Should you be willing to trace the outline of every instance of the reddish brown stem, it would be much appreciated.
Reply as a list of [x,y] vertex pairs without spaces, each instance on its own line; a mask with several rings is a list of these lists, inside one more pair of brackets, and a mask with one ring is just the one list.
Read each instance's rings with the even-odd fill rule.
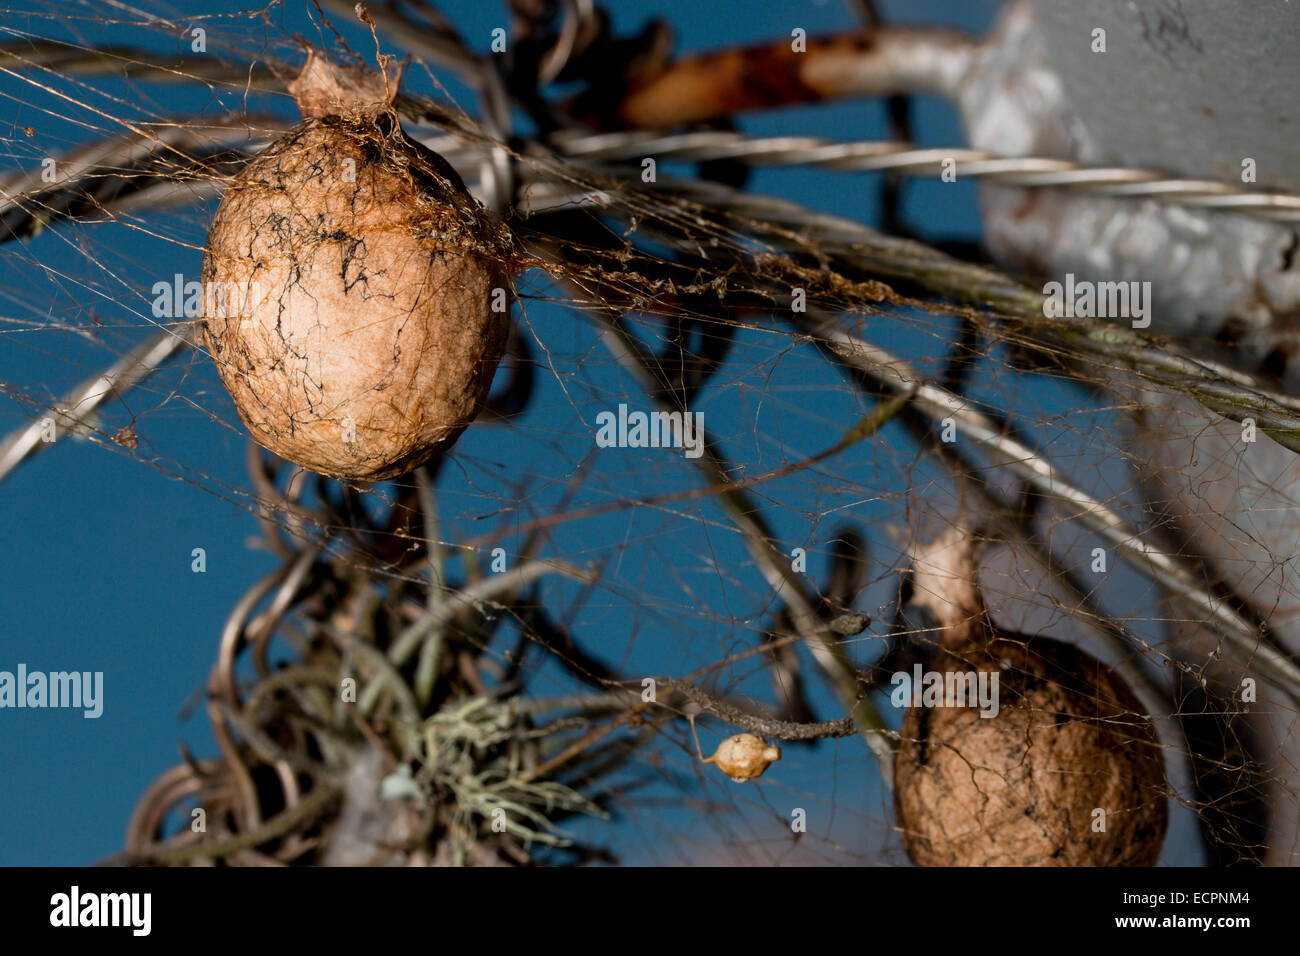
[[748,47],[731,48],[683,57],[634,79],[617,107],[618,118],[628,127],[657,128],[724,118],[737,112],[842,98],[925,92],[953,96],[965,76],[978,43],[971,38],[953,30],[923,27],[892,27],[799,40],[793,37]]

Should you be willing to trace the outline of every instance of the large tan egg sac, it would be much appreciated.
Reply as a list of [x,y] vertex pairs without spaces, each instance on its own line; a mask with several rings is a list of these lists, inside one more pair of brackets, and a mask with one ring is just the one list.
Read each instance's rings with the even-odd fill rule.
[[896,762],[896,807],[907,855],[920,866],[1150,866],[1157,861],[1167,824],[1166,787],[1160,751],[1151,725],[1133,694],[1107,666],[1068,644],[1038,637],[993,640],[978,649],[936,655],[926,666],[940,672],[998,669],[1000,708],[996,716],[986,717],[975,707],[911,707],[905,715]]
[[290,461],[329,476],[370,482],[403,475],[455,440],[474,417],[485,398],[506,341],[507,234],[470,196],[454,170],[440,157],[404,136],[390,107],[397,79],[336,66],[314,54],[291,88],[305,119],[251,161],[228,185],[209,232],[203,267],[205,302],[204,340],[249,432],[261,445]]
[[943,675],[981,673],[998,675],[996,715],[975,706],[910,706],[905,714],[895,764],[895,809],[905,849],[912,862],[925,866],[1152,866],[1158,859],[1167,826],[1167,784],[1157,734],[1136,696],[1110,667],[1076,647],[1047,637],[1006,634],[994,626],[979,594],[968,536],[959,529],[926,549],[914,561],[915,604],[929,609],[942,626],[942,646],[926,662],[924,670]]

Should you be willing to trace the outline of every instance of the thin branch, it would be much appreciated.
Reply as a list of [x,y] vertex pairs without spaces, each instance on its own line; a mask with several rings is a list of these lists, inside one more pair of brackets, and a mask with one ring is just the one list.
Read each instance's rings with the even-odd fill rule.
[[668,689],[678,691],[693,703],[727,723],[744,730],[770,737],[788,740],[807,740],[850,737],[860,733],[853,716],[823,722],[809,723],[790,722],[746,712],[696,687],[687,681],[670,678],[656,678],[656,683]]

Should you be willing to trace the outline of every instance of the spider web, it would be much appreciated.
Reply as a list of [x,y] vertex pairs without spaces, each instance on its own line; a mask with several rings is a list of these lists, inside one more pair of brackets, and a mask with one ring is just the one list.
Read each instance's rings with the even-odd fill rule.
[[[640,160],[597,166],[548,147],[525,121],[508,144],[519,189],[502,213],[529,250],[549,265],[516,276],[512,348],[497,377],[491,407],[447,455],[403,481],[358,486],[315,478],[253,449],[207,354],[189,343],[190,321],[154,314],[155,284],[194,280],[223,180],[297,119],[284,90],[309,43],[345,57],[340,37],[373,66],[373,36],[344,9],[267,10],[183,17],[158,8],[82,2],[4,12],[4,269],[5,432],[53,420],[60,436],[130,464],[180,481],[184,500],[214,499],[259,544],[238,567],[250,600],[196,641],[198,659],[217,662],[205,705],[215,728],[166,786],[150,788],[132,824],[133,850],[181,834],[191,805],[204,805],[219,836],[246,832],[305,802],[325,767],[347,766],[314,741],[307,716],[322,712],[304,684],[257,690],[290,664],[378,681],[355,639],[384,649],[439,603],[473,593],[448,619],[432,716],[472,697],[527,702],[506,744],[463,722],[471,763],[501,751],[512,781],[539,768],[570,791],[540,795],[575,851],[491,830],[489,811],[435,825],[466,829],[498,859],[616,859],[633,863],[905,863],[886,773],[903,714],[888,701],[889,675],[925,658],[935,631],[898,606],[910,549],[964,516],[988,542],[979,571],[984,597],[1001,628],[1080,644],[1124,675],[1156,724],[1167,767],[1171,817],[1161,862],[1199,865],[1295,854],[1293,702],[1286,654],[1268,671],[1239,634],[1269,615],[1225,596],[1143,493],[1143,456],[1129,442],[1132,400],[1103,390],[1129,358],[970,305],[952,291],[987,276],[934,260],[906,281],[900,263],[913,253],[872,232],[835,236],[833,198],[798,229],[798,206],[754,207],[752,196],[790,183],[781,172],[737,183],[737,166],[660,163],[656,182],[644,182]],[[687,719],[699,703],[664,684],[652,705],[640,706],[644,678],[681,680],[765,726],[843,719],[864,687],[885,732],[782,742],[783,755],[758,782],[736,784],[697,758]],[[446,155],[489,203],[504,187],[490,170],[506,144],[473,90],[419,58],[403,74],[405,130]],[[597,416],[620,409],[702,413],[708,450],[695,460],[678,448],[598,447]],[[319,862],[313,838],[338,833],[345,810],[315,811],[288,831],[221,856]],[[65,396],[150,342],[164,356],[92,412],[69,415]],[[381,22],[383,51],[432,57],[433,15],[413,4],[407,33]],[[741,728],[705,709],[697,720],[704,750]],[[329,714],[353,759],[370,740],[344,712]],[[1250,550],[1251,529],[1241,528],[1243,560],[1280,569],[1290,556]],[[813,172],[822,195],[878,185]],[[1232,696],[1245,675],[1260,679],[1260,702],[1244,709]],[[400,723],[387,697],[372,715],[381,736]],[[164,582],[144,576],[125,585],[145,604]],[[1156,550],[1173,564],[1123,555],[1117,540]],[[158,719],[194,688],[168,688]],[[1177,414],[1209,422],[1204,406],[1191,402]],[[818,113],[764,120],[821,125]],[[827,631],[855,611],[870,623]],[[205,29],[206,52],[193,51],[194,28]],[[1210,607],[1236,623],[1205,625]]]

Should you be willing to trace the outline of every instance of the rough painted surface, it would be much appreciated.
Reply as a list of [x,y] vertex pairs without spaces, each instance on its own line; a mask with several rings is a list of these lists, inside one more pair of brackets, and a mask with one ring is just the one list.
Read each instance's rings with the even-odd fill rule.
[[[1292,394],[1300,394],[1300,324],[1300,232],[1288,224],[1193,209],[1153,200],[1134,201],[986,184],[980,191],[987,245],[999,262],[1010,268],[1060,280],[1068,271],[1094,281],[1150,281],[1155,315],[1149,333],[1180,338],[1209,356],[1261,374]],[[1061,57],[1046,41],[1034,7],[1024,1],[1011,4],[958,98],[972,146],[1004,154],[1060,157],[1098,165],[1135,165],[1193,177],[1228,175],[1216,151],[1185,149],[1150,130],[1143,137],[1136,134],[1146,123],[1209,121],[1199,110],[1178,104],[1094,91],[1102,102],[1088,104],[1091,123],[1110,118],[1104,126],[1086,125],[1073,104],[1089,100],[1077,87],[1103,83],[1084,68],[1129,62],[1118,52],[1090,54],[1084,28],[1053,38],[1057,45],[1084,48],[1074,59]],[[1251,140],[1250,154],[1260,163],[1260,183],[1289,185],[1285,158],[1294,138],[1283,116],[1272,127],[1253,123],[1233,138]],[[1138,27],[1111,25],[1111,44],[1140,43]],[[1107,83],[1134,82],[1113,65],[1103,72]],[[1243,102],[1253,99],[1252,86],[1238,86],[1232,93]],[[1225,111],[1213,119],[1221,126],[1233,126]],[[1239,157],[1232,164],[1230,180],[1240,176]],[[1178,80],[1176,75],[1164,79],[1164,90]]]

